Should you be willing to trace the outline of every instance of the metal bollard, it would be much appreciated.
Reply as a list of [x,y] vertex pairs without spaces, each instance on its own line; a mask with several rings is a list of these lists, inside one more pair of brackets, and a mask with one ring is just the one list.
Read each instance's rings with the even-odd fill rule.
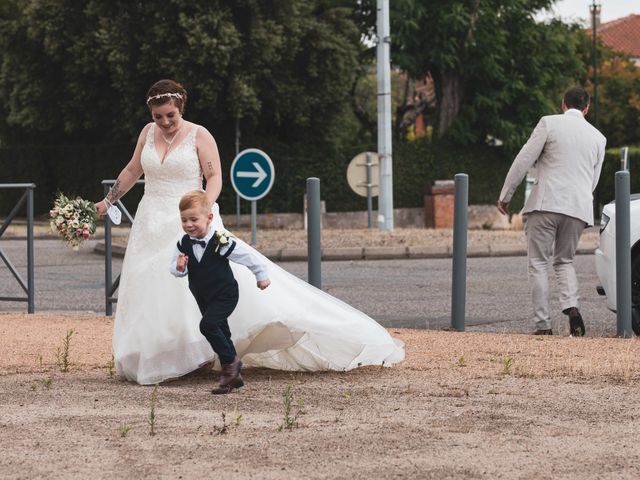
[[307,190],[308,246],[308,283],[318,288],[321,288],[321,236],[320,179],[313,177],[307,179],[306,186]]
[[467,212],[468,202],[468,174],[455,174],[454,222],[453,237],[452,291],[451,316],[451,327],[456,330],[461,331],[465,330],[466,274],[467,246],[467,234],[468,216]]
[[366,172],[367,194],[367,218],[368,228],[371,229],[372,227],[372,213],[373,209],[372,194],[372,155],[369,151],[366,154]]
[[631,320],[632,313],[631,278],[630,220],[630,176],[628,171],[618,171],[615,175],[615,206],[616,222],[615,226],[616,236],[616,300],[617,322],[617,335],[626,338],[632,337]]
[[[112,283],[112,239],[111,222],[109,216],[105,214],[104,219],[104,232],[105,254],[105,316],[113,316],[113,306],[110,300],[109,300]],[[109,185],[103,182],[104,196],[108,195],[110,189]]]

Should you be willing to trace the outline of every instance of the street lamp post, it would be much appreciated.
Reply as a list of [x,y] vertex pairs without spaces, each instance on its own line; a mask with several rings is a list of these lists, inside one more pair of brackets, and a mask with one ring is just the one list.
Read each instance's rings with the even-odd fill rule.
[[592,21],[592,49],[593,71],[593,102],[594,126],[598,127],[598,86],[597,63],[597,31],[598,23],[601,11],[601,4],[596,4],[595,0],[593,2],[590,6],[590,10]]
[[[598,86],[597,63],[597,29],[599,21],[601,9],[601,5],[596,3],[596,0],[592,0],[592,4],[590,6],[590,10],[592,22],[592,49],[593,71],[593,97],[592,101],[594,126],[598,128]],[[593,200],[595,216],[600,219],[600,192],[599,186],[596,186]]]

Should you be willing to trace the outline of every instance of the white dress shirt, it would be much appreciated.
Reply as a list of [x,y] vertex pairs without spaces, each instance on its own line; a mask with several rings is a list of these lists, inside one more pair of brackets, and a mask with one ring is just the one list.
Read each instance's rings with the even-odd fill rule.
[[[257,281],[268,280],[267,268],[263,259],[252,249],[243,242],[239,242],[234,238],[229,235],[229,243],[224,245],[218,245],[219,253],[223,256],[234,244],[235,246],[227,258],[231,261],[245,266],[251,270],[255,276]],[[204,247],[199,244],[193,244],[192,247],[195,258],[189,258],[189,262],[200,261],[209,242],[215,233],[214,229],[210,227],[204,238],[197,238],[189,237],[195,240],[201,240],[206,242]],[[176,245],[170,266],[170,272],[177,277],[185,277],[188,273],[188,263],[183,272],[179,272],[176,268],[177,260],[180,252]]]

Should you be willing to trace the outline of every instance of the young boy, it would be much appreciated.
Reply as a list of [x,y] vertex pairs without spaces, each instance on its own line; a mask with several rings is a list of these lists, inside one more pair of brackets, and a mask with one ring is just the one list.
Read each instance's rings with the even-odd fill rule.
[[238,242],[226,232],[218,232],[210,228],[213,216],[206,194],[201,191],[192,191],[183,196],[179,203],[182,227],[186,234],[178,243],[169,269],[174,276],[181,277],[188,275],[189,288],[196,300],[203,317],[200,323],[200,330],[220,359],[222,370],[218,387],[211,391],[215,394],[225,394],[244,385],[240,372],[242,364],[235,351],[228,323],[228,318],[237,306],[239,296],[237,283],[229,265],[229,261],[245,265],[255,274],[257,282],[257,287],[263,290],[271,284],[266,272],[266,267],[261,258],[245,245]]

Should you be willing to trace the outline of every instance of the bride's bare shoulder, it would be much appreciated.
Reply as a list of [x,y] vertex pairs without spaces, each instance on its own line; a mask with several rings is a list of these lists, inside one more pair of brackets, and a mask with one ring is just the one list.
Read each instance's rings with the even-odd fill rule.
[[194,124],[196,131],[196,143],[199,145],[211,144],[215,144],[215,140],[213,136],[205,126]]

